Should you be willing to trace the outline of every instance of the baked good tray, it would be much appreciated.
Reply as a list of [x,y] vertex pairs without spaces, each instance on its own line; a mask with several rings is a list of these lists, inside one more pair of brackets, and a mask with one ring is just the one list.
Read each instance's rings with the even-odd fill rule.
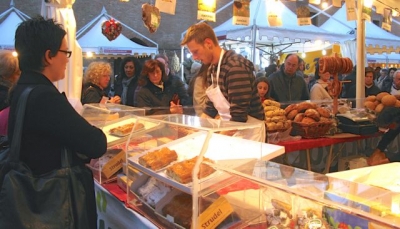
[[110,130],[117,127],[132,123],[138,122],[143,124],[145,126],[142,128],[137,130],[133,130],[132,136],[137,136],[142,135],[148,132],[153,131],[163,126],[163,123],[157,121],[153,121],[146,119],[146,120],[138,118],[136,117],[138,116],[124,116],[122,118],[108,122],[103,126],[100,126],[100,127],[106,136],[107,140],[107,143],[108,147],[125,142],[127,141],[130,135],[122,136],[115,135],[110,133]]
[[[183,184],[176,181],[169,177],[166,173],[166,168],[167,168],[175,163],[192,158],[199,155],[206,140],[207,132],[205,131],[200,131],[150,150],[145,151],[140,154],[128,158],[128,163],[139,170],[149,175],[154,177],[167,184],[172,186],[177,189],[190,194],[192,193],[192,183]],[[210,139],[208,148],[204,156],[212,160],[221,167],[225,168],[234,169],[258,159],[267,160],[271,159],[284,153],[284,147],[270,144],[257,142],[249,140],[213,133]],[[171,150],[175,150],[178,156],[177,161],[171,163],[167,166],[159,170],[155,171],[139,164],[139,158],[144,155],[155,150],[163,148],[163,147],[167,147]],[[209,187],[229,177],[226,173],[217,170],[216,172],[206,177],[199,179],[201,190]]]

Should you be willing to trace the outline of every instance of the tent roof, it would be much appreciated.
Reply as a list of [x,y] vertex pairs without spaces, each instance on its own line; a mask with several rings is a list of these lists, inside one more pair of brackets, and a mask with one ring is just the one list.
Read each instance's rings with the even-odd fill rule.
[[118,21],[124,26],[123,29],[127,28],[135,32],[137,32],[125,25],[121,22],[115,18],[108,15],[103,7],[103,12],[77,32],[77,38],[78,42],[82,48],[82,52],[92,52],[96,54],[115,55],[147,55],[156,54],[158,51],[158,45],[154,42],[145,37],[148,40],[157,47],[149,47],[138,44],[132,41],[125,36],[121,33],[114,41],[110,41],[102,34],[101,30],[101,26],[103,22],[112,18],[116,21]]
[[[374,24],[370,22],[366,22],[365,27],[365,43],[367,47],[367,52],[369,53],[396,52],[400,51],[400,37],[397,36],[382,29]],[[344,5],[320,27],[329,31],[335,31],[339,32],[343,34],[348,34],[352,31],[356,31],[357,21],[347,21],[346,6]]]
[[30,18],[30,17],[14,7],[14,5],[13,1],[11,1],[10,6],[10,8],[4,12],[0,14],[0,31],[7,31],[0,36],[0,49],[8,49],[12,50],[14,49],[14,45],[15,31],[20,23]]
[[386,63],[400,63],[400,54],[394,53],[391,53],[387,54],[378,54],[370,55],[372,54],[367,54],[367,58],[368,62],[373,62]]
[[[310,46],[315,46],[311,44],[318,40],[331,43],[341,42],[350,39],[350,36],[344,36],[341,34],[330,32],[313,25],[303,26],[299,26],[297,23],[297,16],[281,2],[277,2],[280,6],[282,10],[282,27],[271,27],[268,22],[266,13],[267,11],[267,0],[252,0],[250,3],[250,25],[246,26],[234,25],[232,23],[233,19],[231,18],[215,28],[214,30],[218,37],[222,37],[228,40],[242,40],[251,41],[251,33],[253,29],[253,25],[257,27],[258,35],[256,38],[256,43],[262,43],[266,45],[273,45],[286,43],[301,43],[300,49],[302,49],[305,42],[308,42]],[[308,52],[312,50],[304,50]]]

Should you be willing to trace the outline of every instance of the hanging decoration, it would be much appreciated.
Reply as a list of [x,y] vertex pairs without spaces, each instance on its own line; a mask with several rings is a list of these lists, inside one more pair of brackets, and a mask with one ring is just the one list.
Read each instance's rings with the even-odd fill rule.
[[341,7],[342,5],[342,0],[332,0],[332,5],[335,7]]
[[174,55],[172,57],[170,61],[170,70],[174,73],[172,74],[176,74],[178,71],[179,73],[180,67],[181,69],[180,64],[179,57],[177,55],[175,51],[174,50]]
[[198,0],[198,10],[197,19],[200,20],[204,20],[214,22],[216,21],[216,0]]
[[118,22],[116,22],[113,18],[102,23],[101,30],[102,28],[102,34],[110,41],[115,40],[121,33],[122,29],[122,25]]
[[269,26],[273,27],[282,26],[282,15],[281,17],[282,11],[282,3],[278,1],[274,0],[268,0],[270,1],[266,1],[267,17],[269,25]]
[[235,0],[233,4],[233,19],[232,24],[235,25],[243,25],[248,26],[250,23],[250,0]]
[[152,33],[156,32],[156,31],[160,25],[161,18],[160,13],[158,8],[153,5],[151,5],[147,3],[146,3],[142,5],[142,19],[146,28],[148,29],[150,33]]
[[156,0],[155,3],[155,5],[159,10],[161,12],[173,15],[175,15],[176,4],[176,0]]
[[357,20],[356,5],[354,4],[356,4],[354,0],[345,0],[346,5],[347,21],[350,21]]
[[297,8],[296,11],[297,16],[298,20],[298,25],[303,26],[307,25],[311,25],[310,11],[308,7],[309,0],[297,0],[296,3]]
[[383,29],[390,32],[391,31],[392,17],[392,10],[388,8],[385,8],[383,16],[382,26],[382,30]]

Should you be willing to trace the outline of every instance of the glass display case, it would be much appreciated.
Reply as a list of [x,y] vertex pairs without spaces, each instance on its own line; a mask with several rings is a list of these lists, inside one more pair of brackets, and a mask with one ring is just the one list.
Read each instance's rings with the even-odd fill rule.
[[[81,114],[89,123],[103,130],[107,138],[107,152],[100,158],[92,160],[87,166],[93,170],[94,177],[99,183],[103,183],[115,180],[117,172],[121,169],[122,165],[126,160],[125,148],[128,137],[131,132],[128,127],[124,132],[118,129],[122,126],[135,126],[138,116],[144,115],[145,111],[141,108],[137,108],[118,104],[108,103],[105,104],[95,103],[93,104],[85,104]],[[147,128],[153,128],[150,123],[143,127],[133,128],[137,131],[143,131]]]
[[[226,173],[215,170],[210,166],[200,161],[215,163],[225,168],[236,169],[258,160],[269,160],[284,153],[284,147],[250,140],[261,131],[266,131],[262,128],[263,123],[242,123],[201,118],[193,116],[173,114],[173,115],[148,116],[139,118],[139,122],[159,122],[158,128],[145,133],[132,135],[127,150],[128,182],[132,182],[127,191],[128,197],[128,204],[144,206],[148,209],[155,212],[157,218],[169,228],[187,228],[187,220],[181,222],[177,218],[165,213],[166,209],[170,208],[170,203],[175,203],[171,199],[180,198],[178,206],[187,206],[188,211],[184,210],[186,217],[189,212],[189,224],[192,213],[192,197],[208,189],[213,190],[220,184],[230,182],[231,176]],[[233,221],[226,220],[223,225],[230,225],[238,223],[239,215],[232,214]],[[250,214],[252,219],[261,213],[257,211]],[[199,172],[193,171],[196,164],[201,165]],[[192,175],[198,173],[199,177]],[[201,184],[200,188],[195,186]]]

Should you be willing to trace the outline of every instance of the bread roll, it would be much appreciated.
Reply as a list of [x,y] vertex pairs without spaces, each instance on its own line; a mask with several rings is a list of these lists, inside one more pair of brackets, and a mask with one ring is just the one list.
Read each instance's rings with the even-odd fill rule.
[[266,117],[265,120],[266,123],[268,123],[272,121],[270,117]]
[[397,99],[394,95],[386,95],[381,99],[381,103],[385,106],[389,106],[391,107],[395,106]]
[[279,102],[275,101],[271,101],[271,105],[276,107],[280,108],[281,104]]
[[384,96],[387,95],[391,95],[387,92],[382,92],[378,94],[377,93],[376,99],[379,101],[381,101]]
[[304,117],[304,113],[299,113],[295,116],[294,121],[297,122],[302,122],[302,121]]
[[286,120],[283,124],[284,124],[284,129],[289,129],[291,126],[291,121],[290,120]]
[[302,121],[302,123],[309,124],[316,123],[316,121],[312,118],[308,117],[304,117]]
[[278,109],[273,111],[273,115],[276,116],[285,116],[285,111],[283,109],[279,109],[278,107]]
[[289,120],[293,120],[296,115],[298,114],[298,110],[292,110],[292,111],[288,113],[287,117]]
[[277,122],[275,123],[279,122],[283,122],[286,121],[286,116],[275,116],[271,118],[272,123],[273,122]]
[[330,118],[322,117],[320,118],[320,122],[332,122],[332,120]]
[[298,112],[303,112],[308,109],[313,109],[317,108],[317,105],[313,103],[309,102],[302,102],[298,104],[297,108]]
[[273,113],[274,115],[273,111],[267,111],[266,113],[265,111],[265,116],[268,117],[272,118],[274,116]]
[[284,128],[284,126],[283,122],[279,121],[281,122],[277,122],[276,125],[276,129],[279,130],[285,129]]
[[269,111],[273,111],[278,109],[280,108],[273,106],[269,105],[264,107],[264,112]]
[[375,109],[375,112],[380,113],[384,107],[385,106],[381,103],[382,104],[377,105]]
[[274,131],[278,128],[276,128],[276,123],[272,122],[271,123],[267,123],[267,130],[270,131]]
[[376,100],[376,96],[375,95],[371,95],[367,97],[366,100],[367,101],[375,102]]
[[368,108],[370,110],[375,110],[376,107],[375,102],[369,101],[365,101],[364,103],[364,107]]
[[304,114],[305,116],[313,119],[318,122],[320,119],[320,115],[317,110],[313,109],[307,109]]
[[396,107],[400,108],[398,107],[400,107],[400,101],[398,100],[397,99],[395,106]]
[[288,106],[285,108],[285,115],[287,116],[290,112],[291,111],[295,109],[297,110],[297,104],[292,104]]
[[318,113],[319,113],[321,117],[330,118],[330,111],[328,109],[321,107],[319,107],[316,109]]

